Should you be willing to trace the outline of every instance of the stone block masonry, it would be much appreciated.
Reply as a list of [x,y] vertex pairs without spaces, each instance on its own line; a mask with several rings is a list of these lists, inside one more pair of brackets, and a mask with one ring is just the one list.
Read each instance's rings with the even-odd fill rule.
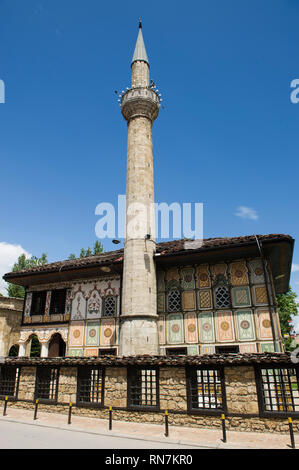
[[[99,404],[89,403],[82,406],[76,403],[77,397],[77,365],[70,365],[59,366],[59,374],[57,402],[45,403],[40,399],[39,410],[68,414],[69,401],[73,402],[73,414],[78,415],[108,419],[108,407],[113,406],[113,419],[135,422],[154,423],[163,425],[164,419],[164,411],[168,409],[170,426],[184,426],[221,429],[221,409],[191,409],[188,396],[188,380],[187,366],[168,366],[164,365],[156,366],[158,380],[157,387],[159,399],[158,409],[153,410],[150,406],[130,407],[128,400],[128,380],[127,367],[123,365],[117,365],[117,358],[108,365],[104,366],[104,375],[102,391],[104,395],[103,402]],[[223,369],[226,401],[225,415],[228,430],[284,433],[289,433],[287,414],[269,413],[267,417],[259,410],[258,393],[254,364],[236,365],[226,364]],[[34,409],[34,396],[36,380],[36,365],[22,365],[20,373],[17,401],[9,400],[9,406]],[[292,413],[294,432],[299,432],[299,418],[298,413]]]

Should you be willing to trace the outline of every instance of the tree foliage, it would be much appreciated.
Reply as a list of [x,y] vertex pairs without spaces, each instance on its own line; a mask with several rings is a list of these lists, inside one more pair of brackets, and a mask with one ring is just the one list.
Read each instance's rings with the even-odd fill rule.
[[298,315],[298,307],[295,299],[296,299],[297,294],[293,291],[291,287],[289,287],[288,291],[284,294],[277,295],[278,309],[279,316],[282,335],[289,335],[285,340],[285,344],[286,350],[293,350],[292,343],[292,338],[289,336],[294,328],[292,321],[292,317]]
[[[44,265],[48,263],[47,256],[44,252],[40,258],[33,256],[27,259],[25,253],[19,256],[17,261],[12,268],[12,272],[16,272],[28,269],[35,266],[39,266]],[[24,287],[9,283],[7,290],[9,297],[15,297],[24,298],[25,295],[25,291]]]
[[[94,255],[98,255],[104,252],[102,243],[97,240],[94,245],[93,250],[89,247],[87,249],[81,248],[80,254],[78,258],[83,258]],[[73,253],[71,254],[70,254],[68,259],[75,259],[77,258],[75,254]]]

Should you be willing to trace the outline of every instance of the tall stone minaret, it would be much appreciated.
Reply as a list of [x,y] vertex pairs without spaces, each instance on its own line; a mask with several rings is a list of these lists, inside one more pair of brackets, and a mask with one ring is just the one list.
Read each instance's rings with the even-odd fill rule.
[[142,26],[140,21],[138,36],[131,66],[131,86],[122,97],[121,102],[122,115],[126,119],[128,126],[126,203],[126,236],[125,240],[122,297],[122,309],[120,333],[120,355],[158,354],[157,308],[156,287],[156,276],[154,260],[155,246],[154,190],[153,173],[152,125],[159,112],[159,96],[149,84],[149,64],[142,33]]

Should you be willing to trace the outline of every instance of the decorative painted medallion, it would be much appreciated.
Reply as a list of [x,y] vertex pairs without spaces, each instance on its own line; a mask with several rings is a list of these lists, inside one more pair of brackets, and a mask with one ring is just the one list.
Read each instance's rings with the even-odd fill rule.
[[246,263],[243,260],[242,262],[232,263],[230,265],[231,281],[232,285],[244,285],[248,284],[248,280]]
[[184,319],[185,329],[185,334],[186,342],[189,343],[197,343],[198,341],[197,328],[197,321],[196,314],[194,313],[189,313],[187,314],[186,314]]
[[101,321],[101,327],[100,344],[101,346],[112,345],[116,343],[115,319],[111,318],[106,318],[102,320]]
[[213,313],[211,312],[203,312],[199,314],[199,332],[200,342],[203,343],[215,342],[214,326],[213,317]]
[[182,272],[182,288],[185,290],[195,289],[194,278],[194,272],[193,268],[190,268],[186,269],[182,269],[181,274]]
[[70,322],[69,331],[69,345],[70,347],[75,346],[83,346],[83,340],[84,334],[83,336],[84,328],[84,322],[82,321],[76,321],[74,322]]
[[237,310],[235,313],[236,322],[237,326],[238,337],[240,341],[247,341],[254,340],[255,338],[255,331],[254,324],[253,315],[251,310]]
[[220,342],[226,342],[234,341],[235,337],[234,334],[234,330],[232,318],[232,313],[230,312],[217,312],[216,315],[216,322],[217,340]]
[[87,321],[86,324],[86,333],[85,344],[88,346],[99,346],[99,329],[100,327],[99,320],[94,320],[96,321]]
[[207,266],[209,265],[199,265],[197,268],[197,278],[198,286],[199,288],[210,287],[209,267]]
[[181,314],[169,314],[167,318],[168,328],[168,339],[169,343],[182,343],[184,342],[183,321],[183,315]]
[[258,309],[257,312],[259,328],[259,335],[260,339],[272,339],[272,332],[270,316],[269,311],[266,309]]

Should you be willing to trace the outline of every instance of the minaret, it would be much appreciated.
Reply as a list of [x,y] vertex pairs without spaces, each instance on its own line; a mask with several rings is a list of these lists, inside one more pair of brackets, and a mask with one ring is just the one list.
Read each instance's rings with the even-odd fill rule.
[[155,244],[154,192],[153,171],[152,124],[158,115],[160,102],[158,94],[154,90],[153,86],[149,86],[149,64],[142,33],[142,26],[140,20],[138,36],[131,66],[131,88],[122,96],[121,103],[122,114],[128,125],[127,164],[126,207],[126,236],[125,240],[122,297],[122,309],[120,333],[120,355],[126,356],[131,355],[148,354],[155,355],[159,353],[158,349],[156,275],[154,262]]

